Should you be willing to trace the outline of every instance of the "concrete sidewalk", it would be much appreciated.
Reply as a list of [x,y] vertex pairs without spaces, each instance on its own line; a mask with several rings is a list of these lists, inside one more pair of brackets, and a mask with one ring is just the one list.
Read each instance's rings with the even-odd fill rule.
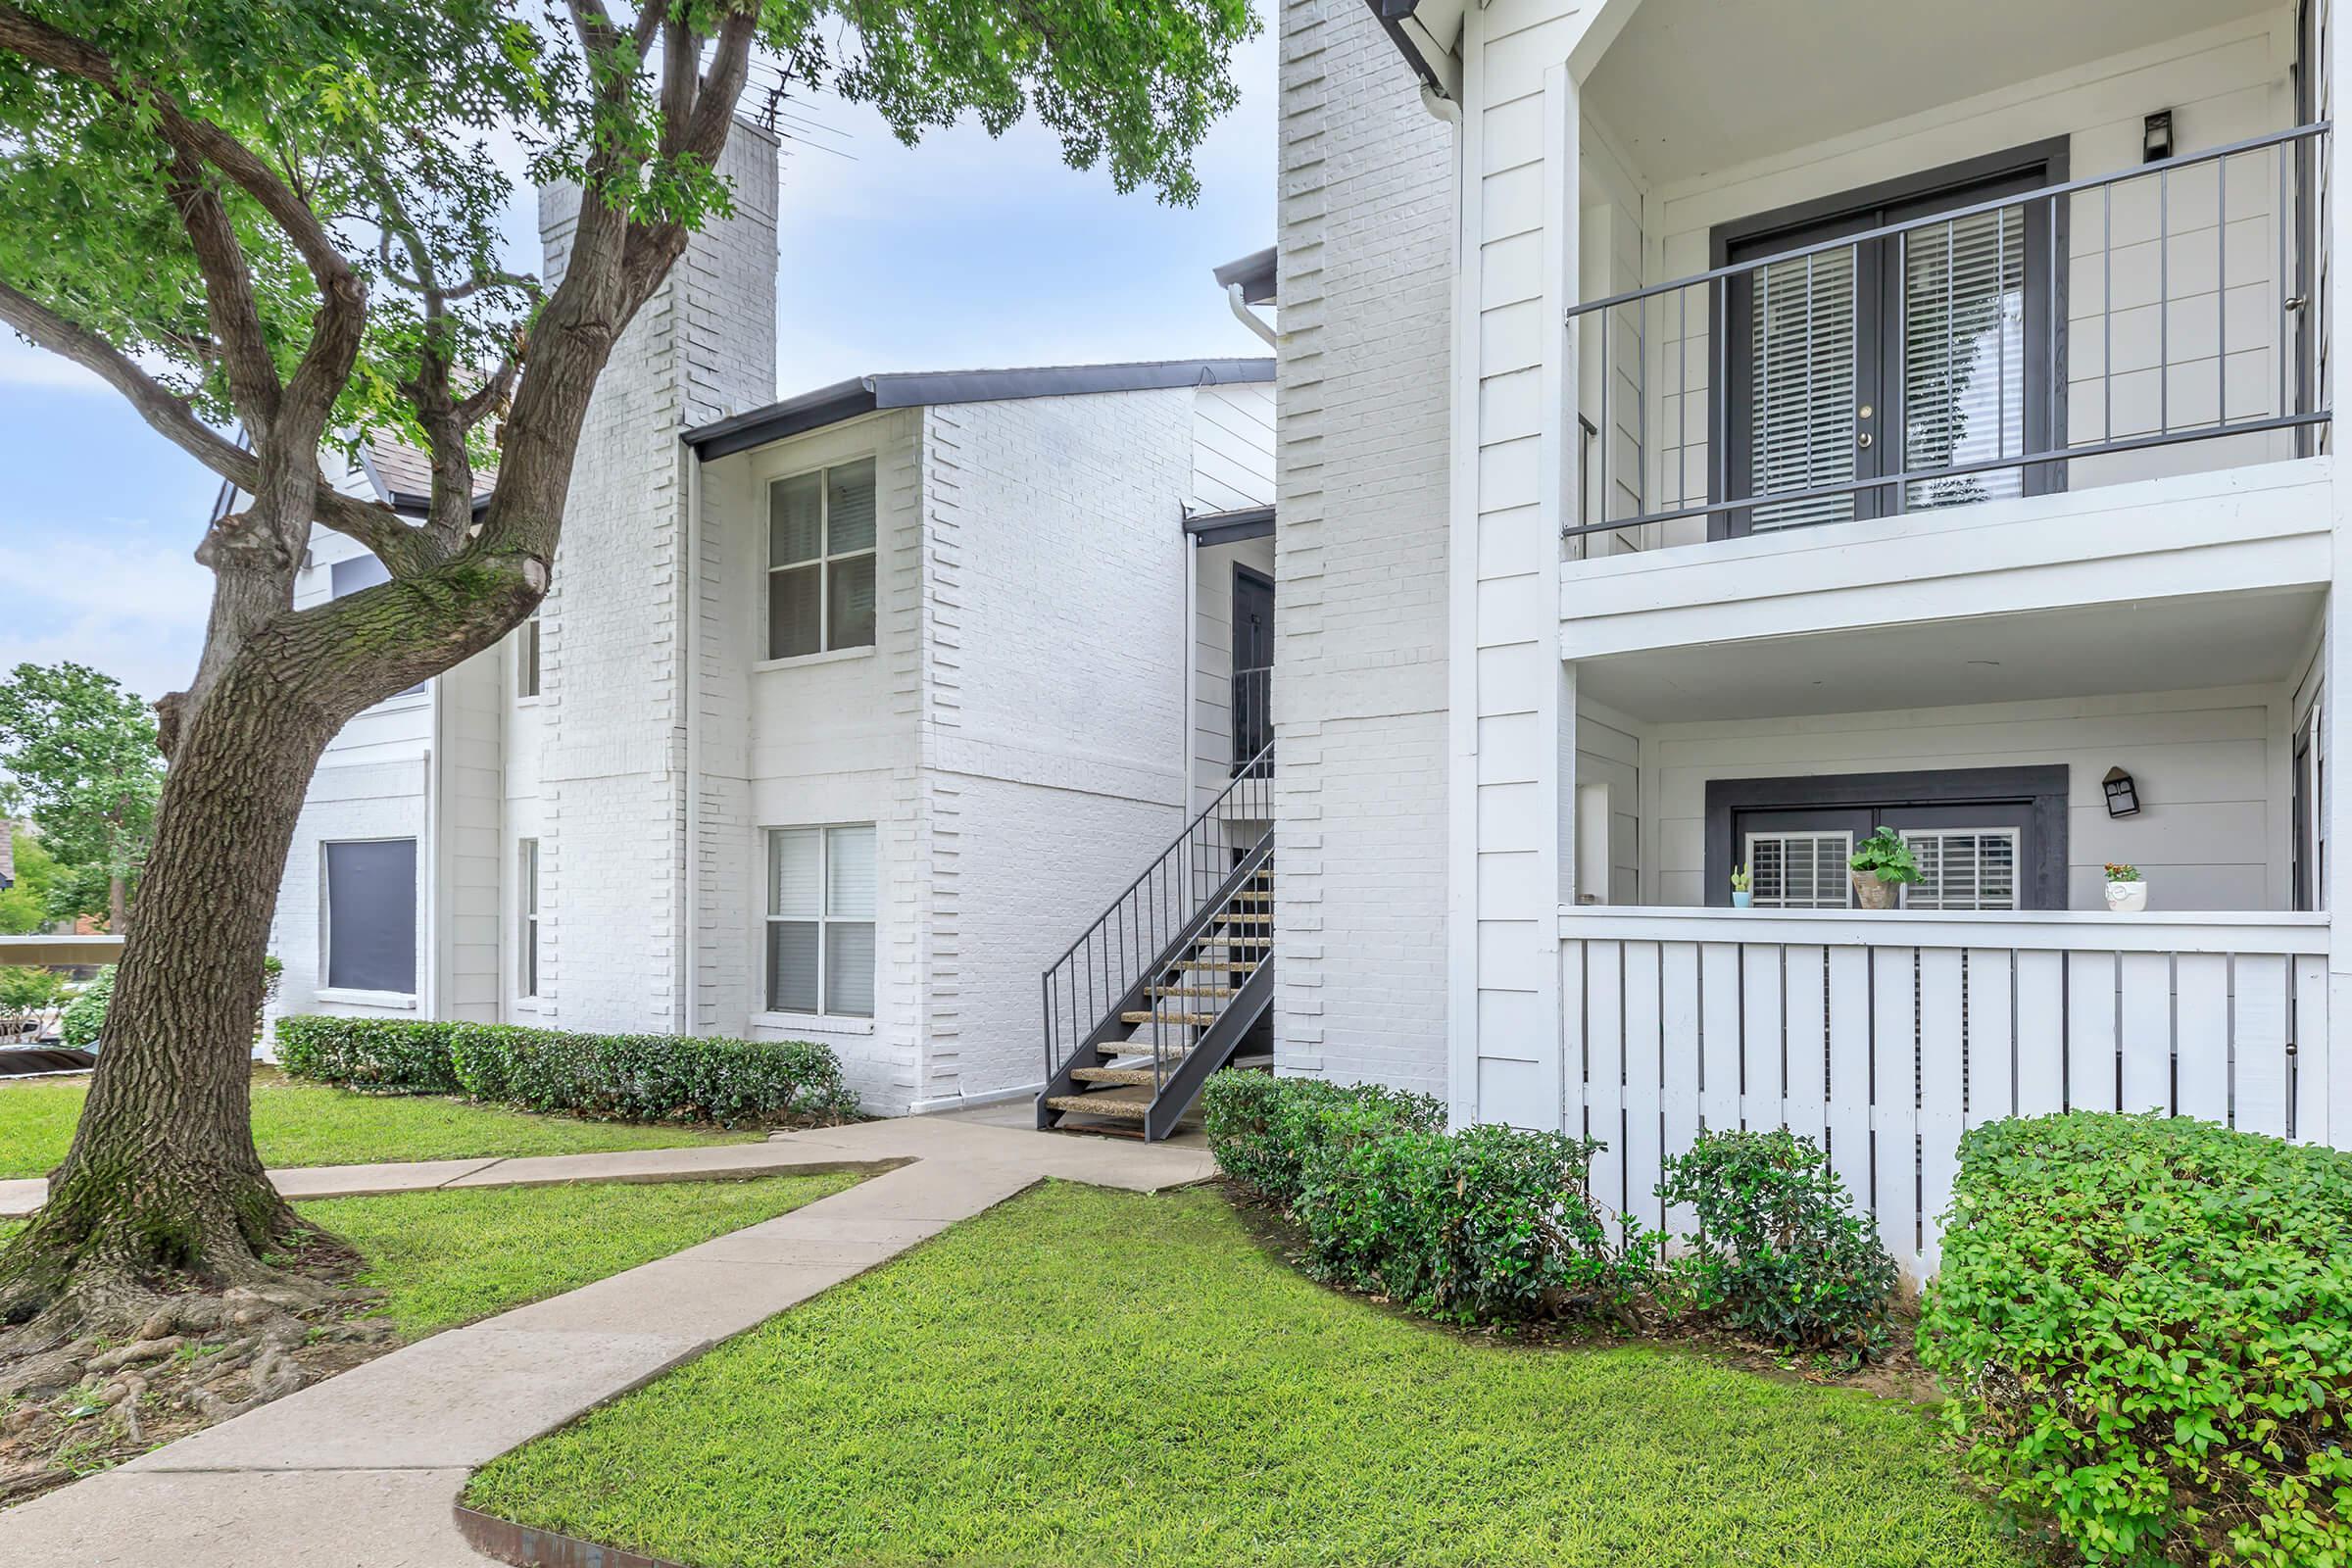
[[0,1564],[55,1568],[481,1568],[486,1562],[458,1537],[450,1509],[471,1469],[686,1360],[717,1343],[1051,1177],[1146,1192],[1201,1180],[1214,1168],[1204,1150],[1038,1133],[963,1117],[924,1117],[784,1135],[765,1144],[453,1164],[472,1169],[407,1166],[409,1185],[368,1191],[563,1181],[694,1179],[906,1162],[846,1192],[563,1296],[431,1338],[74,1486],[0,1514]]

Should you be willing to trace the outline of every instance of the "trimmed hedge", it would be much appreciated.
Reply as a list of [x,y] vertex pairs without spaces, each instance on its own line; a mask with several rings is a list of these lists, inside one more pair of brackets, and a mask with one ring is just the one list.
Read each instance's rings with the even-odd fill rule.
[[568,1112],[596,1119],[758,1125],[797,1116],[838,1120],[858,1114],[856,1096],[844,1086],[838,1061],[827,1048],[807,1042],[765,1043],[698,1037],[590,1034],[504,1025],[300,1015],[277,1021],[277,1055],[289,1075],[366,1092],[397,1094],[455,1094],[539,1112]]
[[2352,1396],[2352,1155],[2180,1119],[2076,1113],[1989,1124],[1967,1135],[1942,1246],[1942,1270],[1928,1294],[1918,1341],[1923,1359],[1955,1394],[1945,1408],[1972,1469],[2013,1502],[2052,1515],[2060,1534],[2091,1564],[2204,1563],[2336,1568],[2352,1563],[2352,1455],[2345,1447]]
[[1279,1078],[1263,1072],[1222,1071],[1209,1077],[1200,1101],[1209,1151],[1224,1173],[1270,1202],[1289,1209],[1299,1199],[1303,1164],[1308,1154],[1332,1140],[1355,1140],[1395,1132],[1443,1130],[1446,1118],[1436,1098],[1370,1085],[1342,1085],[1315,1078]]
[[1647,1282],[1650,1242],[1636,1226],[1622,1246],[1613,1239],[1614,1219],[1592,1200],[1587,1184],[1593,1142],[1488,1124],[1447,1133],[1441,1104],[1434,1098],[1380,1088],[1241,1072],[1212,1075],[1202,1096],[1203,1117],[1210,1150],[1227,1175],[1288,1210],[1306,1234],[1318,1278],[1382,1295],[1427,1316],[1456,1322],[1514,1320],[1584,1308],[1614,1310]]

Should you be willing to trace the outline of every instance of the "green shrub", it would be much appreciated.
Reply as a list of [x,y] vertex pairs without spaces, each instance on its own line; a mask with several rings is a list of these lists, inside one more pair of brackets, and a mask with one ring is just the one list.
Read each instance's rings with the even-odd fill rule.
[[1445,1110],[1436,1098],[1373,1085],[1341,1085],[1317,1078],[1274,1076],[1268,1073],[1228,1070],[1210,1076],[1200,1100],[1205,1137],[1213,1156],[1227,1176],[1286,1209],[1298,1200],[1306,1154],[1332,1137],[1364,1137],[1391,1130],[1435,1131],[1445,1126]]
[[363,1092],[403,1095],[456,1094],[463,1088],[451,1062],[451,1038],[456,1025],[442,1021],[294,1014],[277,1020],[274,1049],[279,1066],[289,1075]]
[[1637,1230],[1625,1246],[1615,1241],[1613,1218],[1595,1203],[1589,1190],[1590,1163],[1601,1146],[1596,1141],[1483,1123],[1455,1132],[1392,1129],[1361,1137],[1331,1139],[1308,1153],[1296,1213],[1312,1246],[1318,1273],[1338,1283],[1380,1293],[1427,1316],[1453,1322],[1510,1321],[1574,1311],[1615,1311],[1648,1283],[1647,1241]]
[[1945,1409],[1973,1469],[2011,1501],[2048,1514],[2082,1557],[2095,1564],[2217,1563],[2333,1568],[2352,1563],[2352,1457],[2344,1446],[2352,1387],[2352,1156],[2186,1120],[2077,1113],[1989,1124],[1967,1134],[1943,1241],[1941,1272],[1927,1296],[1919,1349],[1953,1394]]
[[1692,1309],[1718,1317],[1735,1330],[1794,1347],[1840,1350],[1859,1358],[1883,1348],[1896,1267],[1868,1217],[1853,1212],[1846,1191],[1817,1145],[1787,1131],[1702,1133],[1686,1154],[1667,1157],[1656,1194],[1669,1204],[1688,1204],[1699,1228],[1685,1238],[1686,1251],[1668,1266],[1669,1293],[1685,1299]]
[[60,1019],[60,1035],[66,1045],[76,1049],[94,1051],[98,1049],[114,983],[115,966],[110,964],[99,969],[63,1012]]
[[368,1092],[402,1094],[457,1094],[541,1112],[569,1112],[596,1119],[734,1124],[774,1122],[797,1115],[836,1121],[857,1114],[857,1104],[829,1049],[807,1042],[769,1043],[663,1035],[602,1035],[503,1025],[302,1015],[278,1020],[278,1062],[290,1075]]
[[[60,1032],[66,1045],[79,1049],[96,1051],[102,1038],[117,967],[111,964],[101,967],[60,1016]],[[261,1014],[275,997],[284,965],[275,956],[264,956],[264,997],[256,1020],[256,1039],[258,1045],[262,1024]]]

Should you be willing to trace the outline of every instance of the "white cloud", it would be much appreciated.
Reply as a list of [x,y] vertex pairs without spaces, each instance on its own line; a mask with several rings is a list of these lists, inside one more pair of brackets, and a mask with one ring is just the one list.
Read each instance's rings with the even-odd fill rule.
[[0,334],[0,385],[67,391],[112,393],[99,377],[68,360],[10,335]]
[[184,686],[195,667],[211,595],[212,575],[189,555],[192,545],[143,532],[99,544],[58,531],[41,538],[12,537],[0,542],[0,582],[10,585],[11,614],[0,621],[0,670],[21,662],[51,663],[70,660],[99,668],[149,700]]

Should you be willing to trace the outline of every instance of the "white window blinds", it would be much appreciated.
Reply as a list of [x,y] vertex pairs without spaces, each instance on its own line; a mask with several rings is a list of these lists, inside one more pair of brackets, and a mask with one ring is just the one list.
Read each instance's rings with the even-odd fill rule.
[[1751,873],[1751,904],[1757,907],[1803,908],[1844,908],[1850,904],[1850,880],[1846,862],[1852,852],[1852,836],[1845,831],[1750,833],[1745,836],[1745,861]]
[[861,824],[824,828],[776,829],[768,832],[767,1007],[772,1011],[864,1017],[874,1013],[878,873],[875,827]]
[[[1849,481],[1856,477],[1857,339],[1856,257],[1853,249],[1835,249],[1765,266],[1754,273],[1751,294],[1751,450],[1753,491],[1760,498]],[[1752,526],[1760,530],[1838,520],[1854,516],[1855,496],[1851,492],[1755,508]]]
[[[2024,209],[1965,216],[1902,235],[1904,468],[1912,471],[1977,463],[2024,453],[2026,395]],[[2022,495],[2022,471],[2011,467],[1920,481],[1909,486],[1908,503],[1913,509],[1946,506]]]
[[2017,910],[2020,832],[2015,828],[1908,830],[1902,835],[1921,870],[1923,881],[1903,887],[1900,900],[1905,908],[1956,910]]

